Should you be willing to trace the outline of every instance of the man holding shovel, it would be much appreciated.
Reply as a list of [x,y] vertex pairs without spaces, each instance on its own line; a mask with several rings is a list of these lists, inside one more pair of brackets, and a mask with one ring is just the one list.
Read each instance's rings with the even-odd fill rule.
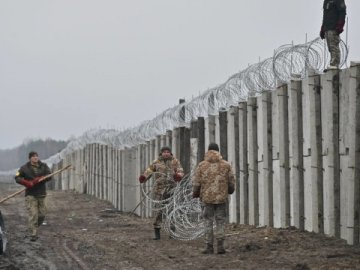
[[50,168],[44,163],[40,161],[37,153],[33,151],[29,153],[29,161],[20,168],[17,172],[15,178],[16,182],[26,187],[25,194],[25,199],[26,207],[28,214],[28,218],[31,234],[30,241],[36,241],[38,237],[37,232],[38,228],[44,221],[46,213],[46,206],[45,202],[46,194],[46,187],[45,182],[51,180],[51,177],[47,178],[46,181],[40,181],[43,177],[51,173]]

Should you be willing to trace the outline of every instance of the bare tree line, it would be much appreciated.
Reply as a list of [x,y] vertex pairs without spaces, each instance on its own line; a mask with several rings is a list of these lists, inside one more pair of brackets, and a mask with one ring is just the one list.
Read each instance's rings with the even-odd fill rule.
[[27,140],[26,142],[15,148],[11,149],[0,150],[0,171],[7,171],[17,168],[29,160],[27,156],[30,151],[34,151],[38,152],[41,159],[45,159],[59,152],[65,148],[68,142],[64,141],[57,141],[49,138],[44,140],[40,139]]

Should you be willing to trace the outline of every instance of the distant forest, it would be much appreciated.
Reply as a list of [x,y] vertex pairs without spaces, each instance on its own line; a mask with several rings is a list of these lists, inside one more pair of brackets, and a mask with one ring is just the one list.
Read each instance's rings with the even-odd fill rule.
[[17,147],[12,149],[0,150],[0,171],[7,171],[18,168],[24,164],[28,161],[28,153],[31,151],[35,151],[39,154],[40,160],[44,160],[59,152],[65,148],[68,142],[66,141],[58,141],[51,139],[42,140],[41,138],[36,140],[28,140],[24,143]]

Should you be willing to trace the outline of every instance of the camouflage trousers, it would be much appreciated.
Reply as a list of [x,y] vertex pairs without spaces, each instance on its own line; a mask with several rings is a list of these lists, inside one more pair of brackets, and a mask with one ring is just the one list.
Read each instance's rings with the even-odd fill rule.
[[215,238],[218,240],[224,240],[225,236],[224,225],[225,227],[226,215],[226,203],[222,203],[224,204],[204,204],[203,207],[203,216],[205,224],[206,229],[205,236],[205,240],[206,244],[208,244],[212,245],[214,241],[214,222],[216,226],[215,231]]
[[28,221],[31,234],[31,235],[36,236],[39,225],[41,225],[44,220],[46,214],[47,208],[46,210],[45,196],[41,197],[29,196],[29,195],[25,197],[26,208],[28,213]]
[[339,34],[335,31],[326,31],[325,34],[325,36],[329,52],[331,56],[330,63],[330,65],[334,66],[339,67],[340,62],[341,54],[339,46],[340,42],[340,38]]
[[[159,209],[161,210],[155,210],[154,213],[154,220],[153,224],[154,228],[159,229],[161,228],[161,226],[163,214],[164,209]],[[172,194],[170,189],[166,189],[159,192],[155,193],[153,199],[157,201],[160,201],[168,199]],[[163,203],[159,202],[161,203],[155,203],[154,206],[157,209],[161,208],[164,206]]]

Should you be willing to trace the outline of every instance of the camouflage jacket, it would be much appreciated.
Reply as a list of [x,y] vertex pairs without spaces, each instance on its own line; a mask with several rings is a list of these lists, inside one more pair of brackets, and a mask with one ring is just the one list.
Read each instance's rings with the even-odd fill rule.
[[183,168],[178,160],[172,156],[168,159],[164,159],[161,155],[156,161],[155,159],[151,165],[145,170],[144,175],[147,179],[154,173],[154,180],[153,191],[156,193],[162,193],[167,188],[173,188],[176,184],[173,177],[175,173],[179,174],[182,178],[184,175]]
[[230,163],[222,159],[222,157],[219,152],[213,150],[209,150],[205,155],[204,161],[200,162],[196,169],[195,174],[193,181],[193,193],[200,193],[200,200],[205,203],[212,204],[218,204],[225,203],[228,198],[228,194],[234,193],[235,185],[235,177],[232,171]]

